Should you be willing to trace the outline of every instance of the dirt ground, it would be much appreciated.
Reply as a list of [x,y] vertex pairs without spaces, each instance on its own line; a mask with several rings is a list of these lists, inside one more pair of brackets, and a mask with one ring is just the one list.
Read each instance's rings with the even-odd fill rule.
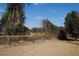
[[[39,40],[39,41],[35,43],[31,42],[25,42],[25,43],[21,45],[8,47],[4,48],[0,48],[0,55],[9,56],[79,56],[79,45],[74,43],[72,43],[76,41],[71,42],[73,41],[64,41],[58,40],[55,38],[51,39],[53,40],[43,40],[45,41]],[[79,43],[79,41],[76,42]]]

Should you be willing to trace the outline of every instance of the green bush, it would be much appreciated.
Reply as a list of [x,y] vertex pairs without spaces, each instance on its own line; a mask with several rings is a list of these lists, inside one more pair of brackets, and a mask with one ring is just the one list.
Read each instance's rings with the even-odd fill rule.
[[60,30],[58,34],[58,39],[62,40],[66,40],[67,38],[66,34],[64,30]]

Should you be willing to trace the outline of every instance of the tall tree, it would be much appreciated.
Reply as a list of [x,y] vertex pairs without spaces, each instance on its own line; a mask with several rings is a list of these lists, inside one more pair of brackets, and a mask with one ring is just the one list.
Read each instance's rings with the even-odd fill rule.
[[12,34],[22,33],[24,31],[23,27],[24,29],[24,25],[23,25],[25,20],[24,11],[24,5],[26,4],[18,3],[9,3],[11,4],[7,4],[7,10],[3,16],[2,19],[2,23],[4,27],[3,27],[5,34],[14,35]]
[[53,24],[47,19],[44,19],[42,23],[43,23],[43,28],[44,32],[49,33],[51,34],[56,33],[57,27]]
[[68,34],[72,35],[70,36],[77,38],[75,37],[79,37],[79,12],[75,11],[71,11],[70,14],[69,12],[65,18],[65,28]]

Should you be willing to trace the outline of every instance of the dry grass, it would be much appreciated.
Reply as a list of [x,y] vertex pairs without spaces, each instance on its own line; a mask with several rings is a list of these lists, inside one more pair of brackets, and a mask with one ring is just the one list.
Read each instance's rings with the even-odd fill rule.
[[13,46],[5,48],[0,48],[0,55],[10,55],[8,56],[12,55],[16,55],[14,56],[18,55],[22,55],[20,56],[27,55],[25,56],[30,55],[38,56],[36,55],[41,56],[39,55],[43,56],[47,56],[45,55],[49,56],[58,55],[56,56],[61,55],[69,55],[67,56],[72,55],[79,55],[79,45],[77,45],[70,43],[66,41],[62,41],[55,39],[57,38],[52,38],[52,40],[40,40],[35,43],[30,42],[26,42],[22,44],[19,45],[15,44],[15,46]]

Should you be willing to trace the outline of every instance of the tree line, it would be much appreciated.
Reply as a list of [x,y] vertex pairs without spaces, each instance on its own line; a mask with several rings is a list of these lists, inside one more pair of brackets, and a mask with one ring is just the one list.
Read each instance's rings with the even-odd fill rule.
[[[24,26],[25,18],[26,18],[24,13],[25,5],[26,4],[20,3],[10,3],[8,4],[7,5],[6,12],[4,13],[1,20],[1,24],[3,25],[3,31],[5,34],[6,35],[13,35],[20,34],[24,34],[26,30],[28,32],[29,29],[28,28]],[[79,12],[77,11],[72,11],[68,13],[65,18],[65,21],[64,25],[65,25],[63,29],[58,27],[53,24],[47,19],[45,19],[41,22],[43,23],[42,27],[43,25],[42,29],[39,30],[44,30],[44,32],[52,34],[50,33],[54,33],[55,35],[55,32],[59,30],[59,28],[61,33],[59,34],[66,34],[67,36],[67,34],[72,37],[79,38]],[[34,28],[33,30],[35,30]]]

